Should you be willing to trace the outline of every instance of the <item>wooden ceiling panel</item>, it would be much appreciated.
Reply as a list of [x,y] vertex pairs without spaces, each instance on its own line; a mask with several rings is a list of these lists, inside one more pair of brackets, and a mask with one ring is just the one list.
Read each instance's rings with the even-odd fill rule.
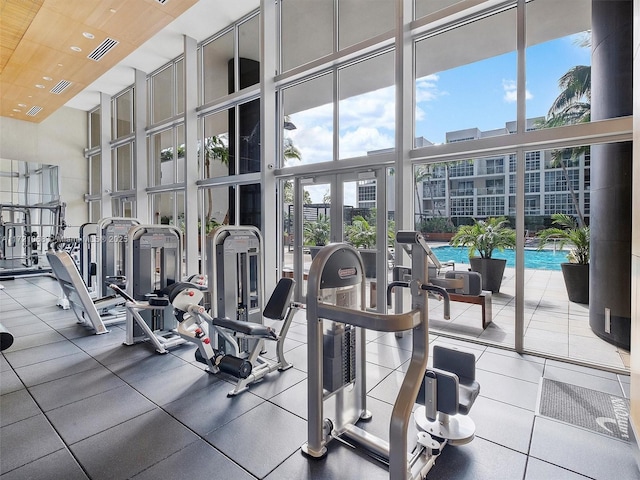
[[[2,0],[1,38],[0,87],[2,91],[0,115],[29,121],[40,122],[93,82],[196,3],[199,0],[170,0],[164,5],[155,0]],[[107,37],[120,42],[98,62],[86,57]],[[73,83],[59,95],[50,93],[51,88],[63,79]],[[28,105],[27,109],[35,105],[42,107],[42,111],[34,117],[26,116],[24,107],[16,107],[18,103]],[[71,51],[71,46],[81,47],[81,52]],[[95,38],[85,38],[84,31],[92,34]],[[48,76],[53,80],[43,80]],[[36,88],[37,84],[46,88]],[[17,113],[13,109],[24,110]]]
[[33,42],[44,45],[61,46],[67,44],[70,36],[79,29],[80,24],[61,14],[50,10],[44,4],[39,13],[33,20],[31,24],[25,33],[25,38]]
[[13,52],[19,43],[37,13],[41,7],[43,0],[3,0],[0,10],[0,44],[2,48],[0,59],[0,72],[3,71]]
[[128,9],[134,10],[133,14],[125,17],[121,16],[115,16],[108,21],[104,26],[105,30],[112,32],[116,39],[139,45],[152,36],[171,22],[174,19],[156,8],[141,2],[137,2]]

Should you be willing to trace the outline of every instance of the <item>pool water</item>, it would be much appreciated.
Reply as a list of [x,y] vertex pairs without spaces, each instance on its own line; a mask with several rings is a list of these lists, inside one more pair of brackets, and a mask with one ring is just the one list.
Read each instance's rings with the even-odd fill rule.
[[[545,270],[561,270],[560,264],[567,261],[567,251],[536,250],[525,249],[525,268]],[[431,248],[441,262],[452,260],[458,263],[469,264],[468,255],[468,247],[439,246]],[[494,251],[493,258],[499,258],[507,260],[506,266],[515,268],[515,250],[506,250],[502,252]]]

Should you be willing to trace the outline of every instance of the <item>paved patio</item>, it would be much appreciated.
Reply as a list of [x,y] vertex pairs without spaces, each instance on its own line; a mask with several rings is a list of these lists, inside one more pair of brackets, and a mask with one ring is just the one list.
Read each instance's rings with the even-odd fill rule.
[[[618,348],[598,338],[589,328],[589,313],[587,305],[573,303],[568,300],[561,271],[537,270],[525,269],[524,346],[527,351],[534,352],[624,371],[629,371],[629,352]],[[442,333],[459,335],[463,337],[498,345],[513,347],[515,328],[515,269],[507,267],[500,292],[493,294],[493,323],[482,330],[480,318],[480,306],[457,303],[451,303],[451,321],[442,321],[442,302],[433,302],[430,308],[431,328]],[[465,264],[457,264],[456,268],[465,269]]]

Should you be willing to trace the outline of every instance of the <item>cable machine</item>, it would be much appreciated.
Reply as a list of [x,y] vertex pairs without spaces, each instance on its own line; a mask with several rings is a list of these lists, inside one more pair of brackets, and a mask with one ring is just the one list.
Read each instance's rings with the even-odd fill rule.
[[64,215],[66,204],[58,202],[43,205],[22,205],[0,204],[0,279],[12,279],[18,276],[48,274],[52,271],[47,264],[45,255],[49,242],[60,240],[66,227]]
[[165,298],[157,298],[161,290],[182,280],[182,236],[179,229],[169,225],[134,225],[127,231],[127,246],[126,265],[127,279],[126,294],[140,304],[127,303],[126,339],[124,344],[129,345],[146,340],[151,342],[159,353],[167,353],[167,349],[185,342],[175,331],[177,322],[173,314],[173,308]]
[[[458,410],[467,412],[480,390],[474,377],[468,384],[468,390],[459,395],[465,377],[444,370],[468,372],[475,377],[475,356],[463,352],[463,359],[448,349],[437,369],[427,369],[429,352],[428,293],[437,294],[445,300],[445,318],[449,317],[449,297],[446,288],[428,283],[428,258],[423,248],[413,248],[410,279],[390,282],[387,291],[388,304],[394,288],[408,288],[411,292],[411,310],[403,313],[387,314],[367,311],[365,304],[366,283],[362,259],[356,249],[344,242],[325,246],[317,255],[311,265],[308,278],[307,311],[308,358],[308,440],[301,449],[306,455],[318,458],[327,454],[327,444],[333,439],[339,439],[353,446],[364,448],[371,456],[388,464],[390,478],[395,480],[424,479],[449,438],[450,431],[441,425],[456,426]],[[372,419],[372,414],[366,409],[366,329],[381,332],[412,331],[412,353],[406,373],[395,402],[390,420],[388,440],[377,437],[358,426],[357,422]],[[419,232],[397,232],[397,244],[418,245],[423,237]],[[415,419],[418,433],[411,446],[407,434],[416,402],[430,407],[420,409]],[[474,426],[470,428],[450,435],[460,444],[473,438]],[[458,364],[463,364],[464,369],[457,370]]]
[[[238,226],[224,225],[215,229],[207,238],[207,271],[211,305],[211,316],[218,318],[225,318],[258,324],[263,324],[264,284],[263,280],[262,237],[259,230],[252,226]],[[247,355],[252,351],[255,340],[238,339],[239,351]],[[238,347],[226,345],[224,339],[218,338],[218,348],[227,353],[233,353]]]
[[[96,296],[100,298],[109,295],[108,286],[116,280],[127,276],[127,253],[129,229],[133,226],[139,225],[139,221],[133,218],[123,217],[107,217],[98,221],[95,231],[95,275],[96,279],[95,284]],[[83,240],[83,249],[90,249],[83,256],[90,263],[82,265],[83,277],[88,286],[92,284],[90,259],[92,255],[91,250],[94,246],[91,241],[92,230],[87,226],[87,234]]]

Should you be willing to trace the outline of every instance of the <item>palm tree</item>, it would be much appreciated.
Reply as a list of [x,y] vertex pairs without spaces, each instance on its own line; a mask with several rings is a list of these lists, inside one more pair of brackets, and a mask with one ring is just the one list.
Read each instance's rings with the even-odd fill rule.
[[291,138],[288,137],[283,139],[283,154],[285,161],[286,165],[286,160],[291,159],[295,159],[299,160],[303,157],[299,149],[293,145],[293,142]]
[[429,165],[420,165],[415,167],[414,174],[414,189],[416,197],[416,201],[418,205],[419,213],[419,221],[422,222],[424,214],[423,213],[423,205],[419,193],[418,185],[422,183],[425,179],[431,176],[430,167]]
[[[577,65],[566,72],[559,80],[560,93],[549,109],[546,119],[537,125],[542,128],[547,128],[590,122],[591,92],[591,66]],[[555,150],[551,152],[552,159],[551,166],[555,168],[561,167],[578,218],[579,227],[585,227],[584,217],[571,181],[569,178],[565,158],[570,151],[570,160],[575,160],[589,151],[590,146],[581,146],[568,149]]]
[[560,213],[552,214],[554,227],[548,228],[537,234],[540,241],[539,250],[543,248],[548,242],[555,239],[559,240],[559,248],[561,251],[566,244],[570,247],[570,252],[567,256],[570,263],[589,264],[590,248],[590,230],[588,226],[580,227],[576,221],[568,215]]
[[[229,148],[226,142],[227,138],[222,136],[214,136],[205,138],[204,147],[204,159],[205,177],[210,178],[210,171],[212,160],[219,160],[223,165],[228,166],[229,162]],[[212,221],[213,203],[213,193],[210,187],[207,191],[207,211],[205,217],[205,229],[209,226]],[[224,217],[227,222],[228,220],[228,215]]]

